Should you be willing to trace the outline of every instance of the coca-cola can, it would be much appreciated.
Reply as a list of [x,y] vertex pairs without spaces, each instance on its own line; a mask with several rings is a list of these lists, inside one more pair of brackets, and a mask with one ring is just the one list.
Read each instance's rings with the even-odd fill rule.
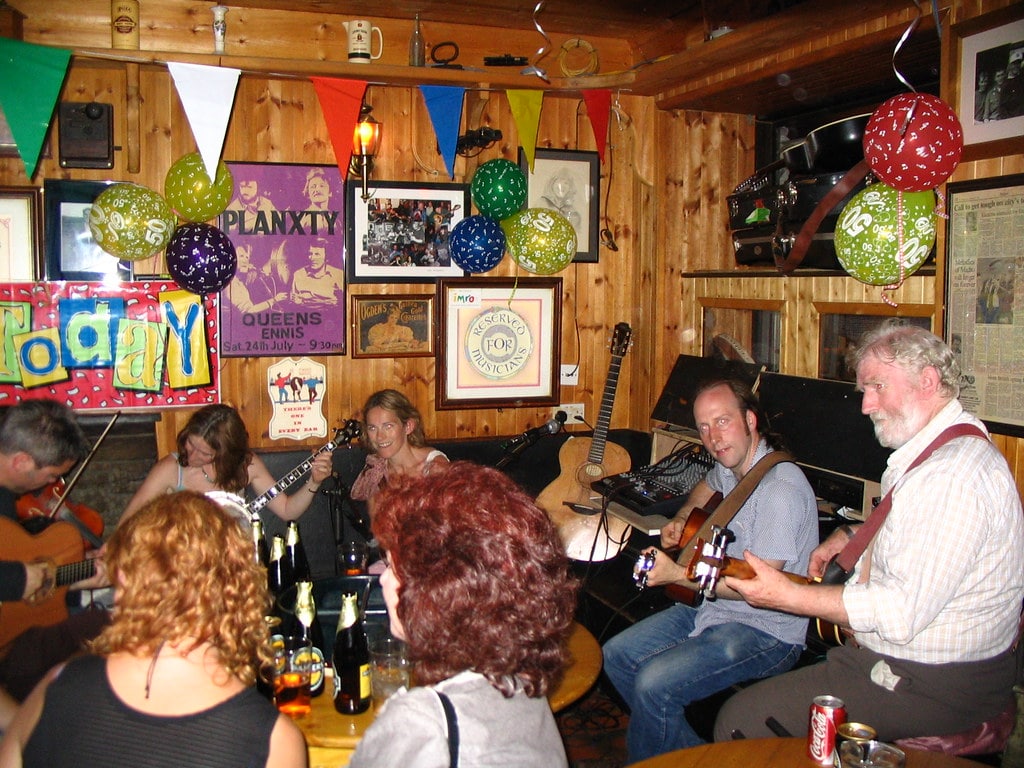
[[833,765],[836,745],[836,736],[838,727],[846,721],[846,710],[844,702],[835,696],[823,695],[814,698],[810,708],[808,735],[808,755],[812,760],[821,765]]

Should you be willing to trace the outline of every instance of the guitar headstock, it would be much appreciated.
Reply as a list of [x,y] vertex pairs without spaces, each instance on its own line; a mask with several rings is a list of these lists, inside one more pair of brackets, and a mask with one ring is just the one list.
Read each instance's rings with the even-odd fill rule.
[[345,422],[343,427],[336,429],[333,441],[336,445],[345,445],[360,437],[362,433],[361,423],[356,420],[350,419]]
[[612,336],[611,345],[611,355],[621,357],[625,355],[631,343],[632,330],[628,323],[620,322],[615,325]]

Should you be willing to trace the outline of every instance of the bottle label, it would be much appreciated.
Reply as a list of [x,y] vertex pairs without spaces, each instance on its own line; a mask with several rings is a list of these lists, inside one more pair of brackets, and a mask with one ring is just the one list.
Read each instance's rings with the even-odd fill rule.
[[368,663],[366,664],[360,665],[359,671],[360,689],[360,698],[364,700],[369,699],[371,695],[371,688],[370,667]]
[[311,693],[315,695],[318,692],[323,688],[325,676],[325,665],[323,653],[319,648],[313,645],[311,654],[312,658],[310,677],[310,685]]

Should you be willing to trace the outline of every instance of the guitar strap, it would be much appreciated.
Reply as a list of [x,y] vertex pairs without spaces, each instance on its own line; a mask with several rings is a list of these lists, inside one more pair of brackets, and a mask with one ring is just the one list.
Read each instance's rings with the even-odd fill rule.
[[734,488],[717,506],[690,540],[682,548],[683,554],[687,553],[693,544],[699,539],[708,540],[712,526],[727,527],[733,518],[768,471],[777,464],[794,460],[786,451],[776,450],[766,454],[743,476]]
[[[823,584],[837,584],[845,582],[868,545],[880,528],[891,508],[894,485],[873,510],[829,567],[822,579]],[[943,431],[917,456],[907,469],[904,476],[925,461],[937,449],[949,441],[959,437],[970,436],[988,440],[987,435],[978,427],[972,424],[954,424]],[[842,569],[836,573],[836,568]]]

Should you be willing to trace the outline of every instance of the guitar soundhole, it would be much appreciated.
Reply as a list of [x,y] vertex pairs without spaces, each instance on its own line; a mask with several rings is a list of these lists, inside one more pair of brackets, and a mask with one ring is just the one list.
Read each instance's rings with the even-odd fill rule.
[[596,480],[604,476],[602,465],[596,464],[588,464],[583,469],[583,473],[588,477]]

